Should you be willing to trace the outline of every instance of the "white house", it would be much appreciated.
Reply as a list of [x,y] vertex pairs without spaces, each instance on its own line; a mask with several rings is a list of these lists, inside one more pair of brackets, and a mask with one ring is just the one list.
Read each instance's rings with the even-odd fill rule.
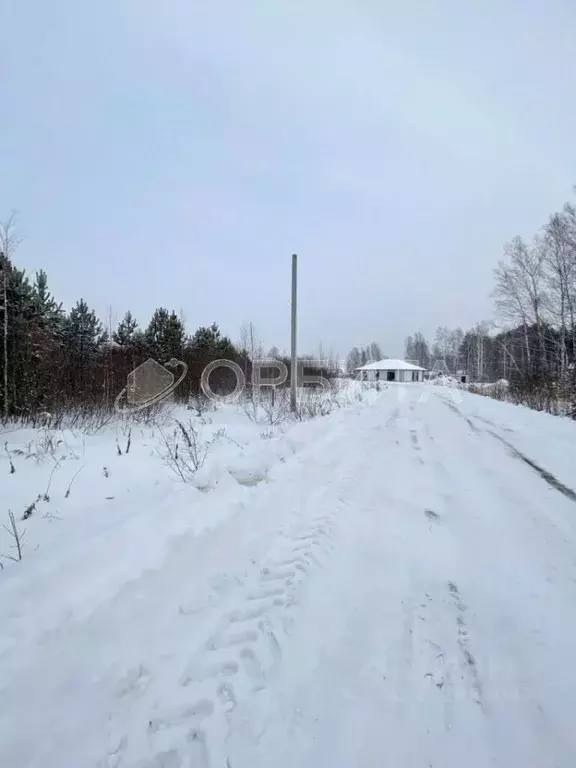
[[420,367],[399,359],[384,359],[379,361],[369,363],[355,370],[360,376],[363,381],[400,382],[414,382],[423,381],[423,377],[426,369]]

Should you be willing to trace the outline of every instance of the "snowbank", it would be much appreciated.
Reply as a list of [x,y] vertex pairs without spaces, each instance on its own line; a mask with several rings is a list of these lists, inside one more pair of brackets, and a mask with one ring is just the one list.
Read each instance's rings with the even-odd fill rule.
[[[90,614],[100,603],[111,600],[126,582],[136,579],[146,570],[160,568],[171,543],[185,532],[197,535],[226,521],[260,484],[272,479],[276,469],[338,429],[342,419],[375,401],[379,393],[360,396],[353,382],[339,387],[333,398],[334,412],[328,417],[296,421],[286,418],[272,425],[263,411],[255,415],[241,405],[226,405],[198,414],[183,407],[168,409],[158,423],[151,425],[112,423],[94,435],[71,430],[6,429],[0,435],[5,446],[0,455],[0,622],[4,630],[0,641],[0,656],[9,649],[33,644],[39,635]],[[185,447],[178,435],[178,422],[197,431],[200,450],[206,449],[205,460],[189,483],[183,483],[166,456],[166,442],[178,437],[180,452]],[[16,562],[17,550],[10,529],[9,512],[13,513],[22,544],[22,562]]]

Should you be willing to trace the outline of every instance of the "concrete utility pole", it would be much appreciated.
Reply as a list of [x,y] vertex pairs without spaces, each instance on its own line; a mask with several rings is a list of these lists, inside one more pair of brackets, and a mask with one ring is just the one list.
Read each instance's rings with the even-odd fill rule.
[[296,413],[297,409],[297,254],[292,254],[292,282],[291,305],[291,411]]

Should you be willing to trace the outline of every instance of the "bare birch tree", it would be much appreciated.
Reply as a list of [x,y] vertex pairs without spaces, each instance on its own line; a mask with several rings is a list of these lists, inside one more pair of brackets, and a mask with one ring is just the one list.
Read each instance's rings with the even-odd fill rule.
[[535,325],[540,345],[540,362],[543,368],[546,364],[544,340],[542,326],[547,298],[546,293],[544,259],[546,253],[539,242],[530,247],[518,236],[505,246],[505,253],[509,258],[509,263],[500,261],[495,271],[496,282],[495,295],[497,308],[503,317],[522,326],[524,333],[526,361],[530,368],[532,361],[532,351],[530,347],[528,328]]
[[569,335],[573,345],[576,335],[576,213],[569,205],[563,212],[552,215],[545,229],[544,241],[545,253],[545,265],[549,287],[551,316],[555,325],[559,326],[560,338],[558,355],[559,359],[560,376],[565,377],[567,366],[567,343]]

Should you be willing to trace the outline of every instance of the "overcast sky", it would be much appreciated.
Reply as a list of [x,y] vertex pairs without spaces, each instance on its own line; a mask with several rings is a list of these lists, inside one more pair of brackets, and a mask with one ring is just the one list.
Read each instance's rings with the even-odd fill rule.
[[572,0],[490,0],[480,3],[455,0],[137,0],[0,0],[0,215],[19,209],[22,243],[17,262],[28,269],[45,268],[54,293],[69,307],[82,295],[101,315],[121,316],[129,308],[144,323],[157,305],[184,311],[189,329],[215,321],[235,340],[242,320],[253,320],[265,345],[289,345],[290,254],[300,255],[300,348],[311,352],[321,343],[344,356],[352,345],[378,341],[387,356],[402,356],[404,336],[419,329],[430,337],[438,325],[467,327],[492,315],[492,272],[505,241],[518,233],[530,237],[571,194],[576,177],[576,6]]

